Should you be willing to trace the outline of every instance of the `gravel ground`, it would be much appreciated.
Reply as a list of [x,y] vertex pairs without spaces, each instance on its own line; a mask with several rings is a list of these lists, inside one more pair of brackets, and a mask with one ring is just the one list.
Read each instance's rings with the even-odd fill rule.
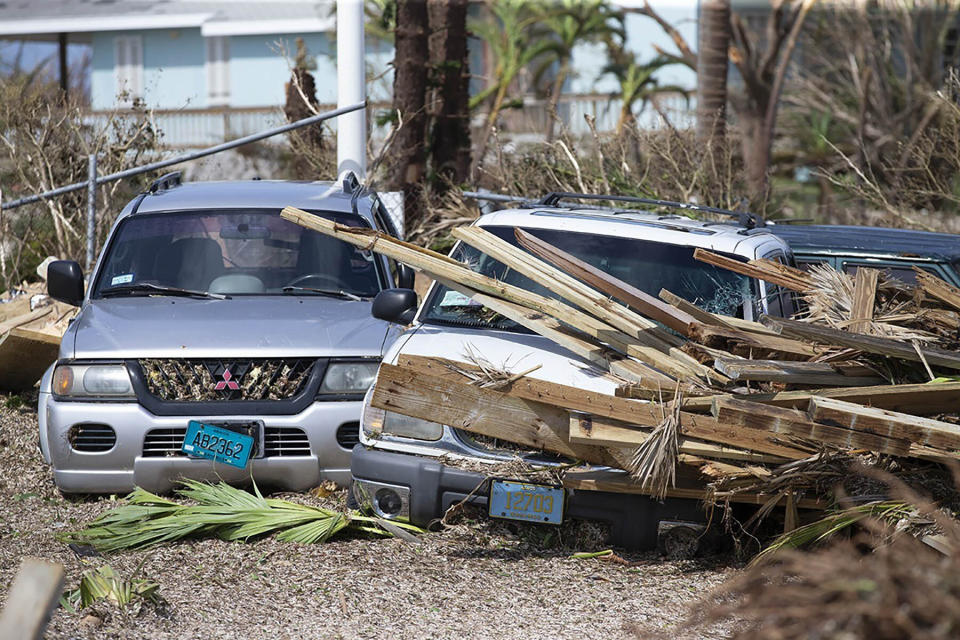
[[[120,553],[107,558],[79,559],[54,537],[57,532],[78,528],[111,506],[111,499],[64,500],[54,488],[51,475],[36,449],[36,416],[30,405],[15,409],[0,396],[0,457],[0,606],[23,556],[37,556],[64,564],[69,588],[77,585],[81,570],[107,562],[123,576],[139,575],[159,583],[166,607],[129,607],[122,611],[101,604],[75,614],[59,609],[48,628],[48,638],[478,638],[627,638],[676,637],[690,607],[737,569],[726,559],[670,561],[655,556],[619,553],[628,563],[570,559],[570,550],[591,550],[588,527],[567,531],[560,548],[544,549],[540,529],[469,520],[427,536],[420,546],[393,539],[339,538],[324,545],[304,546],[265,539],[245,544],[208,540],[179,543],[152,550]],[[723,638],[730,630],[718,627],[686,633],[685,638]],[[344,502],[343,491],[326,499]]]

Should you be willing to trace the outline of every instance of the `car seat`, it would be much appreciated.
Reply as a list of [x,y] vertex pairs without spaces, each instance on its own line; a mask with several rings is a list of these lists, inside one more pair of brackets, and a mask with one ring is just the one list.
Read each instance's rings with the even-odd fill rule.
[[224,273],[224,260],[220,245],[212,238],[182,238],[172,243],[158,258],[156,269],[157,279],[164,284],[189,289],[205,291],[213,280]]

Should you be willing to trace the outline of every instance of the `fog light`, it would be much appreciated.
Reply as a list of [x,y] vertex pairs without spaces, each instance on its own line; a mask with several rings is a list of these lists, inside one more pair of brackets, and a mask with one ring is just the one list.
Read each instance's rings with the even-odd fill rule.
[[394,516],[400,513],[403,505],[402,500],[396,491],[386,488],[381,488],[376,493],[374,498],[376,503],[376,508],[382,513],[387,516]]

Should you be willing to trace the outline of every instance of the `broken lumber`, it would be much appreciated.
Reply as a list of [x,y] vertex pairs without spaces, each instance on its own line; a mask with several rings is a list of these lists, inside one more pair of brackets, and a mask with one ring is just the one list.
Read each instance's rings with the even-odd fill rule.
[[473,226],[455,228],[452,235],[504,264],[572,303],[584,311],[636,341],[618,340],[630,346],[629,354],[676,377],[697,376],[708,378],[717,376],[712,370],[701,365],[680,350],[674,348],[678,340],[648,319],[635,313],[623,305],[608,298],[594,289],[549,264],[479,227]]
[[919,347],[915,348],[913,344],[896,339],[852,333],[810,323],[771,317],[766,315],[761,318],[762,323],[783,335],[807,340],[826,345],[846,347],[879,355],[919,362],[925,361],[931,365],[952,369],[960,369],[960,353],[929,347]]
[[40,379],[48,367],[57,360],[61,338],[59,335],[18,327],[0,338],[0,391],[19,392],[31,389]]
[[877,434],[885,437],[905,439],[915,443],[945,450],[960,450],[960,426],[927,418],[876,408],[868,407],[832,398],[811,397],[807,413],[811,419],[819,422],[837,424],[848,428]]
[[795,384],[844,386],[864,386],[877,384],[884,381],[867,367],[854,363],[846,365],[833,363],[763,360],[715,358],[714,367],[734,381],[762,381]]
[[438,277],[437,282],[472,298],[492,310],[567,349],[576,355],[596,365],[605,370],[653,389],[660,389],[673,392],[679,384],[667,375],[642,363],[628,358],[617,352],[594,341],[592,337],[565,327],[557,320],[540,312],[495,297],[482,294],[455,282]]
[[829,425],[818,424],[810,419],[806,413],[791,409],[764,405],[745,400],[724,397],[715,399],[712,411],[715,418],[724,424],[741,426],[804,439],[815,442],[821,441],[850,449],[864,449],[893,455],[906,456],[910,454],[910,442],[903,438],[879,436],[877,434]]
[[925,295],[938,301],[956,310],[960,310],[960,289],[950,284],[936,276],[920,268],[914,267],[917,277],[917,286],[922,290]]
[[761,280],[795,291],[802,292],[809,291],[813,286],[810,276],[801,270],[766,259],[758,259],[742,262],[698,247],[694,252],[694,259],[753,278]]
[[699,323],[691,327],[691,335],[698,342],[710,347],[724,349],[735,353],[739,351],[748,351],[747,355],[754,356],[760,353],[774,353],[807,359],[820,353],[814,346],[773,333],[765,334]]
[[49,620],[61,597],[64,579],[64,569],[62,565],[39,558],[25,557],[22,562],[13,582],[6,595],[6,604],[0,612],[0,637],[21,640],[38,640],[43,637]]
[[[587,471],[571,470],[566,473],[563,480],[563,487],[579,490],[586,490],[645,495],[651,495],[651,489],[631,479],[628,474],[593,470]],[[667,488],[667,497],[693,499],[709,502],[716,500],[759,505],[766,505],[776,496],[750,492],[715,492],[711,489],[705,488],[695,480],[689,480],[679,474],[677,486]],[[822,510],[830,506],[827,501],[808,498],[796,500],[796,507],[804,509]],[[784,505],[787,499],[785,495],[775,504]]]
[[859,267],[855,275],[853,298],[850,314],[850,321],[846,328],[851,332],[862,333],[866,332],[869,328],[874,315],[876,295],[880,272],[874,269]]
[[[752,429],[728,427],[711,418],[703,416],[688,417],[686,425],[681,424],[681,452],[702,457],[758,462],[779,462],[809,457],[809,451],[804,451],[776,442],[775,436]],[[569,436],[571,442],[590,443],[611,447],[636,447],[646,441],[651,432],[638,429],[633,425],[589,414],[571,413]]]
[[400,367],[384,364],[380,368],[372,399],[372,405],[380,409],[431,421],[525,446],[601,465],[613,465],[617,463],[604,448],[568,442],[569,416],[566,410],[539,403],[533,403],[477,386],[455,383],[445,379],[405,370]]
[[[805,410],[811,397],[835,398],[858,404],[918,415],[930,415],[960,412],[960,382],[936,383],[887,385],[853,388],[827,388],[799,391],[789,391],[774,393],[759,393],[746,396],[752,402]],[[700,412],[709,411],[714,399],[720,396],[684,397],[683,406],[687,410]]]
[[634,286],[599,269],[517,227],[514,233],[520,245],[538,257],[598,290],[621,301],[641,314],[685,335],[691,322],[695,321],[694,317],[679,308],[673,308]]

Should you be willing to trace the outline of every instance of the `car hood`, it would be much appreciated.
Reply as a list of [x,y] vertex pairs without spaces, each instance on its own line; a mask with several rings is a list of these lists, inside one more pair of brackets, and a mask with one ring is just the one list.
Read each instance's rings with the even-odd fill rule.
[[548,339],[538,335],[495,330],[448,327],[432,325],[421,325],[395,342],[384,358],[384,362],[395,364],[401,354],[444,358],[470,363],[470,352],[514,373],[519,373],[541,364],[539,369],[530,373],[529,377],[612,395],[615,391],[619,381],[586,360],[579,357]]
[[88,302],[71,325],[61,343],[60,358],[227,357],[379,356],[393,333],[386,322],[371,318],[369,301],[353,301],[314,296],[238,297],[225,300],[214,300],[162,297],[145,297],[93,300]]

